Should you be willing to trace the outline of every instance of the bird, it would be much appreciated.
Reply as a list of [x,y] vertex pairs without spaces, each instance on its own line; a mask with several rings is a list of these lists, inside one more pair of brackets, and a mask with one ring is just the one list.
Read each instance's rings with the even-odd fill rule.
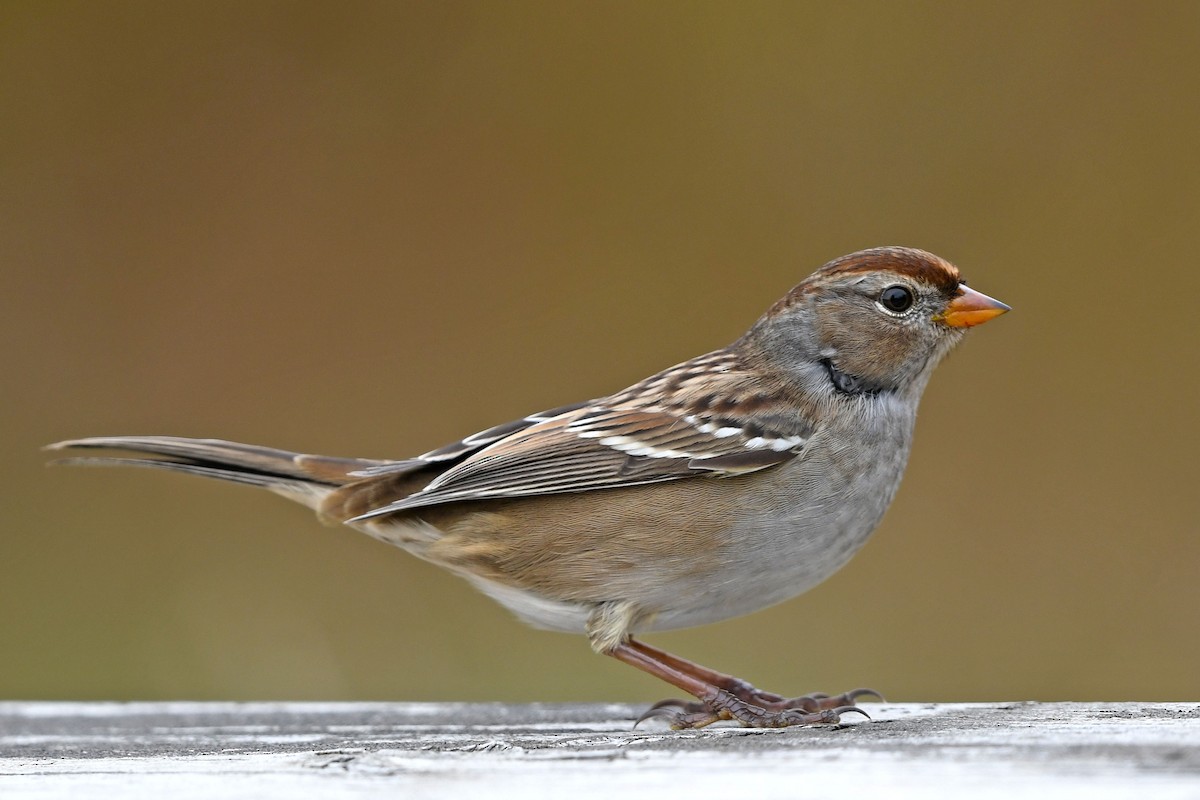
[[349,526],[455,573],[536,628],[585,634],[592,649],[655,676],[691,697],[656,703],[640,720],[661,716],[674,729],[699,728],[723,720],[761,729],[836,722],[873,690],[785,697],[659,649],[642,640],[644,634],[712,623],[752,612],[799,595],[829,577],[865,544],[897,492],[908,459],[919,400],[936,366],[971,328],[1007,312],[1010,307],[967,286],[955,264],[921,249],[893,246],[862,250],[827,262],[779,299],[736,342],[664,370],[613,394],[524,416],[415,457],[394,460],[328,457],[221,440],[158,436],[100,436],[49,444],[50,450],[120,450],[124,455],[63,457],[58,463],[152,467],[260,487],[311,508],[326,522]]

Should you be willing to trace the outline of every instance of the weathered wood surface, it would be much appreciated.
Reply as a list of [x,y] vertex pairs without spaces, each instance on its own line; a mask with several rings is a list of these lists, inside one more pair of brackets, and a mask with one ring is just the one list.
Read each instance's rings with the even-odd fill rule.
[[674,733],[652,723],[630,730],[637,708],[614,705],[543,705],[360,703],[60,703],[0,702],[0,798],[215,798],[512,797],[621,798],[625,796],[888,797],[1079,797],[1200,798],[1200,703],[1044,704],[864,704],[874,721],[847,716],[843,725],[764,731],[719,727]]

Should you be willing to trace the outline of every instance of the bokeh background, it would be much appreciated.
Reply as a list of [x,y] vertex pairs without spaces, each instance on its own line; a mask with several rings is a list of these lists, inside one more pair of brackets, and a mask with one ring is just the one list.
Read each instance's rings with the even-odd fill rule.
[[756,615],[651,641],[781,692],[877,685],[895,700],[1198,699],[1200,688],[1200,493],[1197,486],[1197,269],[1200,210],[1200,5],[1193,3],[713,3],[449,2],[9,3],[0,6],[0,442],[0,698],[659,699],[668,687],[590,651],[582,638],[527,630],[458,579],[262,492],[161,473],[43,468],[42,444],[80,435],[142,433],[214,436],[328,454],[401,458],[528,412],[615,390],[670,364],[730,342],[784,291],[830,257],[880,243],[922,246],[956,261],[974,286],[1010,303],[1016,311],[973,333],[928,389],[905,485],[875,539],[846,569],[810,594]]

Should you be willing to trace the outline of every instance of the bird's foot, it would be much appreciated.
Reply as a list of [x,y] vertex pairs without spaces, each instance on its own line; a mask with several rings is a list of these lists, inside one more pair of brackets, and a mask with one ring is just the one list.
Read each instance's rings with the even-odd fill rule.
[[883,696],[877,691],[871,688],[861,687],[836,695],[830,695],[823,693],[813,693],[791,698],[786,697],[759,689],[740,679],[732,678],[727,683],[718,686],[742,701],[774,711],[798,709],[811,713],[848,706],[854,706],[858,698],[869,696],[884,700]]
[[[883,697],[878,691],[868,688],[858,688],[836,695],[815,693],[789,698],[759,689],[744,681],[733,679],[720,688],[747,704],[771,711],[799,710],[815,715],[823,711],[852,708],[856,709],[856,700],[862,697],[872,696],[882,701]],[[638,721],[673,713],[685,715],[704,715],[710,713],[706,704],[699,701],[688,701],[677,699],[667,699],[653,705]],[[660,709],[669,709],[669,712],[660,713]]]
[[721,720],[732,720],[752,728],[780,728],[798,725],[833,724],[840,722],[840,714],[857,713],[869,718],[867,713],[853,704],[856,698],[868,694],[879,696],[876,691],[860,689],[834,696],[815,694],[790,699],[757,690],[745,683],[741,690],[749,699],[739,696],[730,690],[716,688],[698,701],[665,700],[655,704],[640,717],[635,725],[651,718],[664,718],[674,730],[700,728]]
[[750,727],[770,728],[800,725],[837,723],[842,713],[858,713],[870,717],[854,704],[858,698],[869,695],[884,699],[877,691],[863,687],[834,696],[818,693],[790,698],[761,690],[731,675],[715,671],[665,652],[632,638],[628,638],[608,651],[609,655],[662,679],[693,696],[696,700],[665,700],[651,707],[634,725],[651,718],[665,718],[674,729],[698,728],[723,720],[733,720]]

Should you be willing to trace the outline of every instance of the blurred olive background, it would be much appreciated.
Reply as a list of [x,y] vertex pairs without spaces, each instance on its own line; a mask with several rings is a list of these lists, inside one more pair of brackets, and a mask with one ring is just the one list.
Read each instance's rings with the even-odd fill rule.
[[958,263],[973,286],[1013,305],[1014,313],[972,333],[928,389],[905,485],[873,542],[840,574],[804,597],[740,620],[651,638],[655,643],[782,692],[878,685],[893,700],[1196,699],[1200,694],[1200,504],[1197,485],[1197,236],[1200,218],[1200,5],[1193,3],[124,3],[5,2],[0,9],[0,356],[3,360],[0,563],[0,698],[660,699],[668,687],[590,651],[582,638],[529,630],[456,578],[263,492],[162,473],[44,468],[43,444],[81,435],[151,433],[222,437],[326,454],[403,458],[529,412],[616,390],[659,369],[733,340],[776,298],[826,260],[866,246],[897,243],[928,248]]

